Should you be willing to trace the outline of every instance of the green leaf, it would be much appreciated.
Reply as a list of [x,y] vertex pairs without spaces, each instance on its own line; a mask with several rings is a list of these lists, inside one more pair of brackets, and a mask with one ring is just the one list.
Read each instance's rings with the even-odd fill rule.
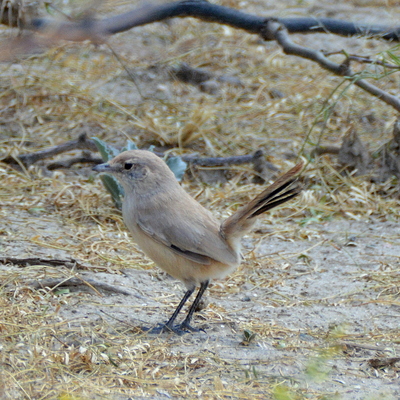
[[114,203],[118,209],[122,209],[122,198],[124,194],[124,192],[123,188],[116,179],[112,176],[108,174],[104,174],[100,175],[100,177],[104,186],[111,195],[114,202]]
[[119,366],[113,359],[110,354],[107,354],[108,358],[110,362],[114,367],[119,368]]
[[137,150],[138,148],[134,142],[130,141],[128,141],[126,146],[122,148],[121,152],[126,151],[133,150]]
[[90,138],[94,141],[97,148],[103,160],[106,162],[117,156],[120,152],[117,149],[103,141],[95,137]]
[[[118,209],[122,209],[122,198],[124,195],[124,189],[114,177],[108,174],[102,174],[100,177],[104,186],[111,195],[115,204]],[[112,146],[101,140],[95,137],[91,137],[101,155],[102,159],[107,162],[118,155],[120,151]],[[183,161],[181,157],[172,157],[165,161],[168,166],[172,171],[179,182],[182,179],[187,167],[187,163]],[[121,151],[136,150],[137,148],[136,144],[132,141],[128,141],[126,146]],[[149,151],[154,151],[154,146],[150,146]]]
[[256,337],[256,333],[254,333],[250,331],[245,329],[243,332],[243,339],[241,343],[240,344],[244,346],[248,346],[254,339]]
[[391,51],[390,52],[388,49],[387,54],[395,64],[400,65],[400,60],[398,56]]
[[171,169],[175,176],[178,181],[181,181],[185,172],[187,167],[187,163],[183,161],[181,157],[177,156],[179,157],[172,157],[167,160],[166,159],[166,163],[170,169]]

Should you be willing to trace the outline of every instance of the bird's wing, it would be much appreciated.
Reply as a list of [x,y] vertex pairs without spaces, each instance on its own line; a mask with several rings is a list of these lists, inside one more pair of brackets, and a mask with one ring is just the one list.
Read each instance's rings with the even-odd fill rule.
[[140,229],[154,240],[167,246],[176,253],[190,260],[200,264],[206,265],[210,264],[213,259],[228,265],[237,263],[237,256],[234,250],[231,249],[221,235],[219,223],[206,213],[203,208],[199,214],[195,208],[191,213],[185,213],[178,207],[165,209],[159,214],[163,217],[157,220],[144,213],[138,216],[137,222]]

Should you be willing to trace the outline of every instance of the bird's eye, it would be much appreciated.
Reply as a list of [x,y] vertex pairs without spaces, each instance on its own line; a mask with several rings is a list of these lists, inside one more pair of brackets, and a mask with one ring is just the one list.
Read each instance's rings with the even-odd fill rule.
[[131,163],[128,162],[124,164],[124,169],[126,170],[130,170],[133,166],[135,164]]

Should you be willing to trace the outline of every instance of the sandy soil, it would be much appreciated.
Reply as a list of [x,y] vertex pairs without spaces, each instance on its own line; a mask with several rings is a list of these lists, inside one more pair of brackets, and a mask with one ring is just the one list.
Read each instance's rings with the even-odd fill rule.
[[[40,170],[32,172],[33,180],[2,165],[1,209],[0,257],[24,259],[30,257],[39,259],[27,266],[17,262],[0,264],[1,288],[4,325],[0,322],[1,379],[0,399],[141,399],[220,398],[263,399],[400,399],[399,275],[400,271],[400,226],[396,212],[320,220],[304,224],[300,214],[286,221],[284,212],[267,217],[253,235],[244,239],[245,263],[225,281],[214,281],[207,293],[204,308],[195,315],[195,324],[205,331],[183,336],[167,335],[153,336],[140,331],[140,326],[152,326],[167,319],[183,294],[183,286],[152,265],[131,241],[118,213],[98,181],[91,180],[89,169],[46,176]],[[165,26],[157,23],[157,35],[151,36],[149,26],[111,39],[118,52],[131,52],[144,61],[134,70],[145,95],[171,100],[176,89],[195,98],[198,88],[180,88],[152,64],[166,47]],[[340,2],[334,8],[330,2],[285,2],[254,2],[242,5],[243,9],[281,16],[312,15],[385,23],[398,22],[399,8],[377,7],[374,2]],[[126,107],[143,102],[124,72],[110,80],[99,82],[93,93],[118,101]],[[303,44],[328,49],[346,48],[356,52],[360,49],[357,40],[317,36],[299,36]],[[224,207],[210,201],[229,189],[217,185],[199,192],[195,186],[185,183],[189,191],[218,215],[224,214]],[[275,139],[276,159],[287,151],[286,138]],[[44,260],[71,260],[60,266],[45,265]],[[15,332],[1,334],[12,325],[15,320]],[[276,51],[275,44],[266,44],[267,51]],[[11,183],[20,189],[14,192],[8,187]],[[244,337],[256,333],[251,341]],[[192,39],[181,48],[193,45]],[[12,76],[12,68],[4,73]],[[301,200],[308,207],[305,195]]]
[[[359,399],[396,399],[400,394],[398,382],[398,369],[395,365],[375,369],[370,366],[373,361],[396,357],[398,353],[398,324],[400,315],[397,287],[391,287],[390,280],[399,269],[400,235],[397,223],[371,221],[359,222],[342,220],[320,224],[310,224],[300,230],[304,240],[292,235],[284,240],[274,232],[299,231],[299,227],[292,224],[265,227],[256,239],[245,240],[247,262],[227,280],[214,282],[207,294],[207,307],[196,315],[195,324],[205,331],[180,337],[166,334],[155,337],[138,333],[141,326],[151,326],[166,320],[183,293],[182,285],[156,269],[144,270],[129,268],[100,272],[80,270],[69,272],[64,269],[40,266],[26,268],[26,279],[18,280],[17,293],[34,280],[46,285],[50,277],[61,282],[73,275],[81,284],[68,285],[64,288],[69,295],[52,318],[52,323],[67,323],[68,329],[63,329],[58,337],[60,341],[76,347],[96,343],[100,338],[90,338],[78,328],[102,325],[110,333],[121,332],[149,346],[166,346],[169,354],[192,360],[194,364],[210,357],[223,361],[225,367],[217,371],[222,384],[228,390],[245,374],[258,383],[258,388],[252,388],[251,393],[262,396],[264,383],[277,379],[284,381],[307,393],[324,393],[328,398]],[[25,257],[30,256],[59,259],[70,259],[70,252],[29,245],[16,237],[3,241],[2,253],[10,257]],[[36,220],[30,216],[31,224],[21,236],[30,237],[29,229],[38,233],[44,220]],[[260,332],[248,345],[243,345],[243,330]],[[22,219],[11,218],[7,222],[7,229],[20,230]],[[2,274],[12,275],[18,273],[17,267],[1,266]],[[66,228],[53,221],[45,221],[45,230],[49,234],[49,222],[54,230]],[[151,394],[151,398],[177,398],[160,389],[162,394]],[[188,373],[192,380],[197,378],[197,369]],[[84,282],[88,282],[99,291],[95,294]],[[111,285],[112,291],[105,290],[100,283]],[[58,288],[60,294],[64,286],[62,282]],[[121,289],[125,294],[113,293]],[[207,370],[207,363],[201,367]]]

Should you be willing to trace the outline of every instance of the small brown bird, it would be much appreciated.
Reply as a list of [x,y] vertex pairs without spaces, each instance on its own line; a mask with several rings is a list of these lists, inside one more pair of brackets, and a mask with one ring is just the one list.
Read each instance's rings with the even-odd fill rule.
[[[251,201],[221,223],[216,220],[211,213],[185,192],[166,163],[152,152],[141,150],[124,151],[108,163],[95,166],[92,170],[113,174],[123,186],[125,192],[122,210],[125,223],[139,247],[158,265],[170,275],[186,284],[187,291],[173,314],[167,323],[151,330],[151,332],[173,331],[180,334],[186,331],[199,331],[190,325],[192,317],[211,279],[224,277],[237,268],[241,261],[241,238],[250,231],[259,215],[297,196],[302,188],[296,177],[304,163],[300,163],[279,178]],[[186,317],[180,325],[174,326],[175,320],[185,303],[193,293],[198,284],[200,289]]]

